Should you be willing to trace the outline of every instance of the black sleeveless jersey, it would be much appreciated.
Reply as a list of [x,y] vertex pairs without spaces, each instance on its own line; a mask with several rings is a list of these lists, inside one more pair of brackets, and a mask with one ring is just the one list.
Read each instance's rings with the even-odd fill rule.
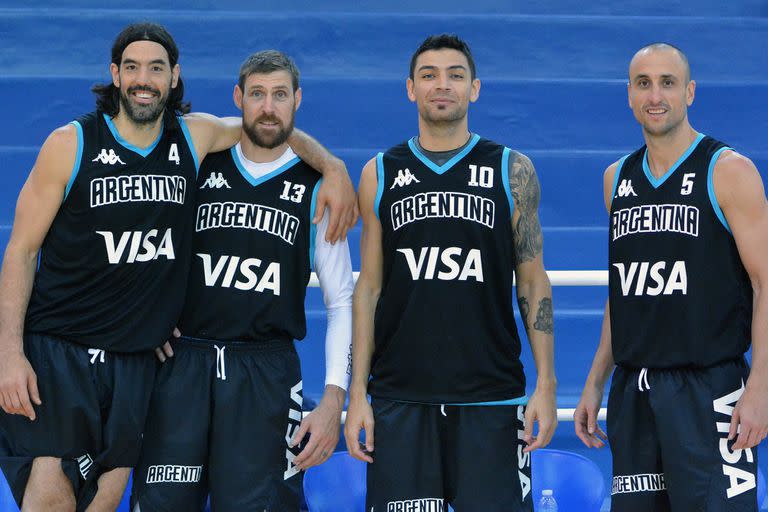
[[712,175],[716,160],[729,147],[711,138],[701,135],[663,177],[655,178],[649,170],[645,146],[621,160],[616,174],[610,216],[609,259],[609,285],[612,350],[617,364],[638,368],[707,367],[729,359],[740,358],[749,347],[751,336],[752,288],[726,221],[715,197]]
[[138,352],[160,346],[171,333],[182,307],[190,253],[194,202],[193,193],[197,160],[187,128],[182,119],[166,115],[162,131],[153,145],[145,149],[136,148],[121,137],[109,117],[99,111],[85,115],[73,123],[78,133],[78,149],[76,163],[61,206],[44,240],[26,316],[26,331],[50,334],[77,343],[116,352]]
[[382,227],[383,270],[382,287],[375,314],[375,342],[369,391],[372,396],[397,400],[431,403],[462,403],[507,400],[525,395],[525,380],[519,356],[521,347],[512,309],[515,260],[511,221],[513,209],[508,176],[509,149],[475,135],[467,147],[442,166],[437,166],[421,153],[413,139],[377,156],[378,190],[375,207]]
[[297,157],[264,177],[256,179],[243,168],[235,146],[229,150],[209,155],[203,161],[197,184],[197,201],[192,261],[185,307],[179,325],[182,335],[205,339],[229,341],[262,341],[278,338],[303,339],[306,333],[304,302],[312,265],[316,229],[311,220],[321,175]]

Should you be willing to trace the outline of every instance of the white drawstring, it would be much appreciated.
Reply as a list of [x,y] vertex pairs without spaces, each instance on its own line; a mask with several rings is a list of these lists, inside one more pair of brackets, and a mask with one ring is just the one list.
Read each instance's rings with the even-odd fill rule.
[[638,387],[639,391],[643,392],[645,390],[650,390],[650,385],[649,385],[647,376],[648,370],[647,368],[642,368],[638,376]]
[[105,350],[95,348],[91,348],[87,350],[90,356],[91,354],[90,364],[95,364],[98,358],[100,363],[105,363]]
[[225,364],[224,353],[226,346],[222,347],[215,345],[214,346],[217,352],[216,368],[217,372],[217,378],[222,380],[226,380]]
[[445,411],[445,405],[443,404],[441,404],[440,408],[443,416],[447,417],[447,415]]

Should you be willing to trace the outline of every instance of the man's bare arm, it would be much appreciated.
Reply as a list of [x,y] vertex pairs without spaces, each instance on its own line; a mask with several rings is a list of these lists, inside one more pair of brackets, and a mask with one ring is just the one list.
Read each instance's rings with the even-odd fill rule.
[[35,414],[31,402],[40,403],[35,374],[24,355],[22,342],[24,319],[32,288],[39,249],[63,200],[67,183],[71,175],[76,158],[77,134],[74,126],[67,125],[54,131],[43,144],[35,164],[18,197],[13,227],[6,250],[0,275],[0,405],[7,413],[24,415],[34,420]]
[[[526,452],[548,445],[557,424],[555,399],[556,381],[554,366],[554,334],[552,296],[551,285],[543,265],[543,238],[538,213],[540,198],[540,187],[533,164],[525,155],[515,152],[510,155],[509,176],[510,190],[514,200],[514,211],[512,221],[516,263],[517,296],[519,308],[532,350],[537,370],[537,385],[526,412]],[[533,437],[533,421],[539,422],[538,437]]]

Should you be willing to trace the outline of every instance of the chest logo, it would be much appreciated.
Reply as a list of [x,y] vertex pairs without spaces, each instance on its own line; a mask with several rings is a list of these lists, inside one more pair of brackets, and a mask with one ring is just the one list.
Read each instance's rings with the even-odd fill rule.
[[419,184],[420,182],[412,173],[407,167],[405,170],[399,170],[397,175],[390,189],[394,189],[396,187],[403,187],[409,185],[414,182]]
[[107,164],[112,165],[119,163],[122,165],[126,165],[115,152],[111,149],[107,150],[102,148],[100,152],[92,161],[93,162],[99,161],[103,164]]
[[621,181],[621,182],[617,190],[619,197],[625,197],[634,196],[636,197],[637,195],[634,190],[631,181],[625,179]]
[[203,189],[207,187],[212,189],[214,188],[218,189],[224,187],[228,189],[231,188],[227,181],[223,176],[221,172],[217,173],[212,171],[210,175],[199,189]]

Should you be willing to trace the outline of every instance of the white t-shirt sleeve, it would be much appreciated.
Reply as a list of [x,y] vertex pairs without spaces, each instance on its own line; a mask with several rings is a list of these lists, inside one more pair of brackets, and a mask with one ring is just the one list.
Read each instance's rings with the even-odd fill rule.
[[327,316],[327,325],[325,345],[326,363],[326,374],[325,385],[333,384],[347,391],[351,370],[352,308],[352,296],[354,288],[351,260],[348,242],[339,240],[334,244],[328,243],[325,238],[329,222],[328,210],[326,210],[316,230],[314,259],[313,263],[323,295]]

